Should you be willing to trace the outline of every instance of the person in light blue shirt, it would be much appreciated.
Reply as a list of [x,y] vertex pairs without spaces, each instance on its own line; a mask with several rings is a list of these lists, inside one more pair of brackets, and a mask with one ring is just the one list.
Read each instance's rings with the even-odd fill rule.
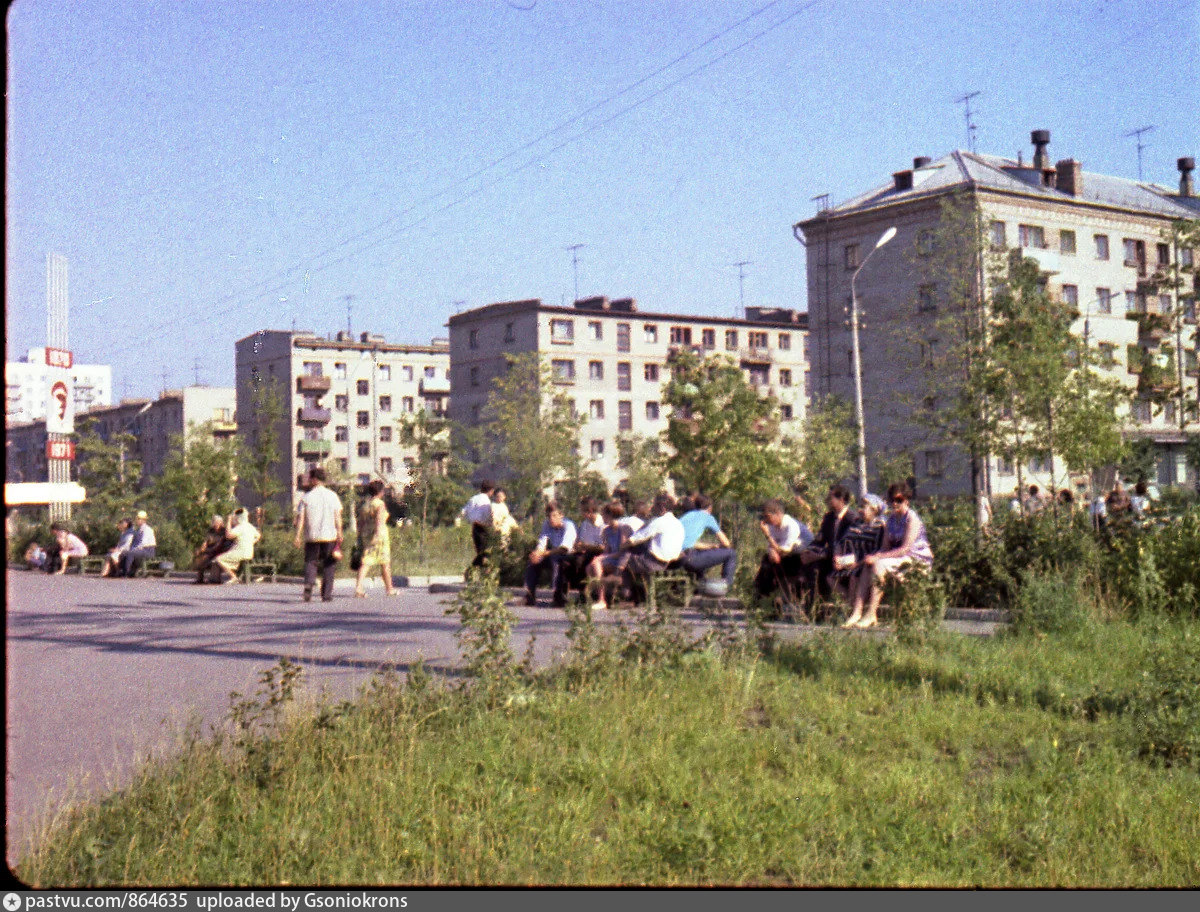
[[566,518],[558,504],[552,501],[546,505],[546,517],[534,550],[530,555],[525,574],[526,605],[532,607],[536,605],[536,591],[543,567],[549,566],[551,573],[551,584],[554,594],[552,603],[554,607],[565,607],[569,579],[562,562],[570,555],[577,536],[575,524]]
[[[692,499],[693,508],[679,518],[684,530],[684,538],[681,562],[686,569],[701,578],[709,568],[720,565],[726,586],[732,586],[736,569],[736,553],[729,540],[722,531],[716,519],[712,515],[712,499],[703,494],[695,494]],[[700,541],[706,532],[712,532],[718,544]]]

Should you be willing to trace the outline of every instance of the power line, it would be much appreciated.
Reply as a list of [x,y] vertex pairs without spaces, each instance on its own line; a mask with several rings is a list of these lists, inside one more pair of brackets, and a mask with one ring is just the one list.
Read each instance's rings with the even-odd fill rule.
[[[292,280],[264,288],[266,284],[291,275],[322,258],[372,234],[412,212],[420,206],[446,195],[452,187],[472,180],[630,92],[777,5],[782,0],[772,0],[729,27],[685,52],[647,76],[555,126],[541,135],[377,224],[259,282],[242,292],[235,292],[218,299],[212,306],[232,305],[221,310],[209,310],[209,323],[245,306],[245,297],[256,300],[288,288]],[[810,0],[792,12],[746,39],[598,122],[586,128],[546,151],[510,169],[491,181],[462,194],[434,210],[334,260],[309,268],[309,273],[319,273],[380,245],[477,195],[587,136],[704,71],[784,25],[818,4],[822,0]],[[127,352],[158,337],[151,333],[136,342],[113,350],[110,354]],[[149,329],[158,330],[174,324],[166,321]]]

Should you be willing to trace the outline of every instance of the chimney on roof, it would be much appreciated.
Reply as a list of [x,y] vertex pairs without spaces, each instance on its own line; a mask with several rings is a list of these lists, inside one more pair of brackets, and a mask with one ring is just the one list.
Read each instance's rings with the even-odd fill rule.
[[1080,196],[1082,192],[1082,168],[1081,163],[1073,159],[1067,159],[1058,162],[1056,168],[1056,185],[1058,190],[1073,196]]
[[1050,131],[1046,130],[1035,130],[1031,132],[1031,141],[1035,148],[1033,163],[1033,168],[1043,171],[1047,170],[1051,168],[1050,158],[1046,148],[1050,141]]
[[928,156],[920,156],[913,159],[913,171],[929,165],[932,159]]
[[913,189],[913,173],[910,169],[893,173],[894,183],[894,187],[896,191],[905,191]]
[[1179,195],[1183,197],[1195,197],[1195,190],[1191,173],[1195,167],[1195,159],[1192,157],[1182,157],[1177,160],[1177,167],[1180,172]]

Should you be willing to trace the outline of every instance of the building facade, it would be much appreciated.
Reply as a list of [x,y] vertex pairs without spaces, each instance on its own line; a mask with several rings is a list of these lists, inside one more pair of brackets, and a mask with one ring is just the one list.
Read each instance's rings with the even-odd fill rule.
[[[306,332],[263,330],[236,342],[236,376],[238,433],[245,443],[252,444],[262,418],[255,410],[255,389],[273,383],[283,398],[284,416],[276,429],[282,452],[277,475],[285,493],[279,499],[290,507],[310,467],[329,463],[342,475],[363,483],[378,477],[390,485],[407,483],[409,450],[400,445],[400,421],[423,410],[439,416],[446,414],[450,390],[449,345],[442,339],[427,345],[388,344],[382,336],[365,332],[355,337],[343,331],[328,339]],[[250,492],[242,491],[243,500],[253,501]]]
[[[235,392],[233,388],[194,386],[165,392],[158,400],[128,399],[118,404],[95,408],[76,416],[76,436],[87,427],[94,430],[102,440],[108,441],[120,434],[132,435],[128,458],[142,463],[142,481],[149,481],[161,474],[176,438],[188,429],[209,423],[213,440],[218,442],[232,438],[236,430],[235,415]],[[43,420],[7,428],[7,450],[6,481],[41,481],[47,478],[46,443],[46,426]]]
[[[6,406],[6,426],[42,421],[46,418],[49,380],[44,348],[29,349],[25,359],[5,364]],[[76,415],[95,408],[112,405],[112,371],[110,366],[74,364],[71,370],[74,394],[74,411]]]
[[[1197,432],[1196,289],[1192,275],[1177,300],[1153,288],[1154,276],[1179,265],[1190,270],[1195,252],[1167,243],[1163,233],[1175,219],[1197,219],[1200,209],[1191,181],[1192,159],[1181,159],[1179,190],[1087,172],[1073,158],[1050,163],[1048,131],[1035,131],[1032,163],[958,151],[936,161],[921,156],[888,183],[794,226],[806,249],[814,396],[852,396],[854,377],[848,319],[854,274],[859,307],[867,451],[873,456],[907,454],[921,494],[951,495],[971,492],[969,459],[937,437],[937,430],[916,416],[916,408],[936,409],[936,378],[930,377],[937,350],[936,316],[944,295],[923,267],[944,199],[962,193],[981,207],[993,251],[1016,251],[1037,261],[1047,290],[1080,311],[1072,332],[1101,356],[1102,370],[1128,388],[1130,401],[1123,414],[1127,436],[1148,438],[1156,444],[1159,484],[1190,483],[1182,449],[1187,434]],[[1021,468],[1028,483],[1060,488],[1069,482],[1065,465],[1042,457]],[[1017,466],[993,456],[981,474],[992,495],[1011,493],[1017,481]],[[1182,313],[1177,332],[1166,336],[1156,315]],[[1163,375],[1175,383],[1173,396],[1154,395]],[[893,226],[898,232],[891,242],[875,250],[876,242]],[[987,297],[987,282],[981,277],[976,293]],[[1148,385],[1151,363],[1157,379]]]
[[689,348],[703,354],[726,355],[741,366],[752,384],[779,399],[784,434],[798,431],[806,412],[808,373],[806,316],[790,310],[747,308],[747,319],[639,312],[635,300],[598,297],[578,300],[573,307],[548,306],[537,299],[494,304],[451,316],[449,323],[453,419],[467,426],[479,425],[493,381],[506,370],[506,355],[537,353],[550,365],[553,380],[573,402],[576,413],[586,419],[578,446],[586,463],[615,486],[625,477],[618,463],[618,440],[622,434],[656,439],[667,428],[668,410],[662,400],[663,386],[669,378],[668,360],[675,349]]

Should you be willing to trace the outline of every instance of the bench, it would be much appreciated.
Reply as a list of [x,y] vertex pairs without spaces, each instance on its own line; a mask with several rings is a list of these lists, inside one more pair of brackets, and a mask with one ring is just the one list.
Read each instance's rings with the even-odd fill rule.
[[253,581],[266,581],[275,582],[277,573],[277,565],[272,562],[243,560],[239,568],[239,576],[244,584]]
[[687,608],[695,591],[695,577],[689,572],[682,569],[670,569],[651,575],[648,580],[643,580],[646,589],[648,605],[652,608],[658,608],[659,600],[665,597],[678,596],[680,607]]
[[168,572],[174,570],[174,563],[168,559],[150,558],[142,561],[135,571],[135,577],[142,578],[149,576],[154,576],[165,578]]
[[105,556],[92,555],[80,558],[80,573],[83,575],[100,575],[107,560]]

